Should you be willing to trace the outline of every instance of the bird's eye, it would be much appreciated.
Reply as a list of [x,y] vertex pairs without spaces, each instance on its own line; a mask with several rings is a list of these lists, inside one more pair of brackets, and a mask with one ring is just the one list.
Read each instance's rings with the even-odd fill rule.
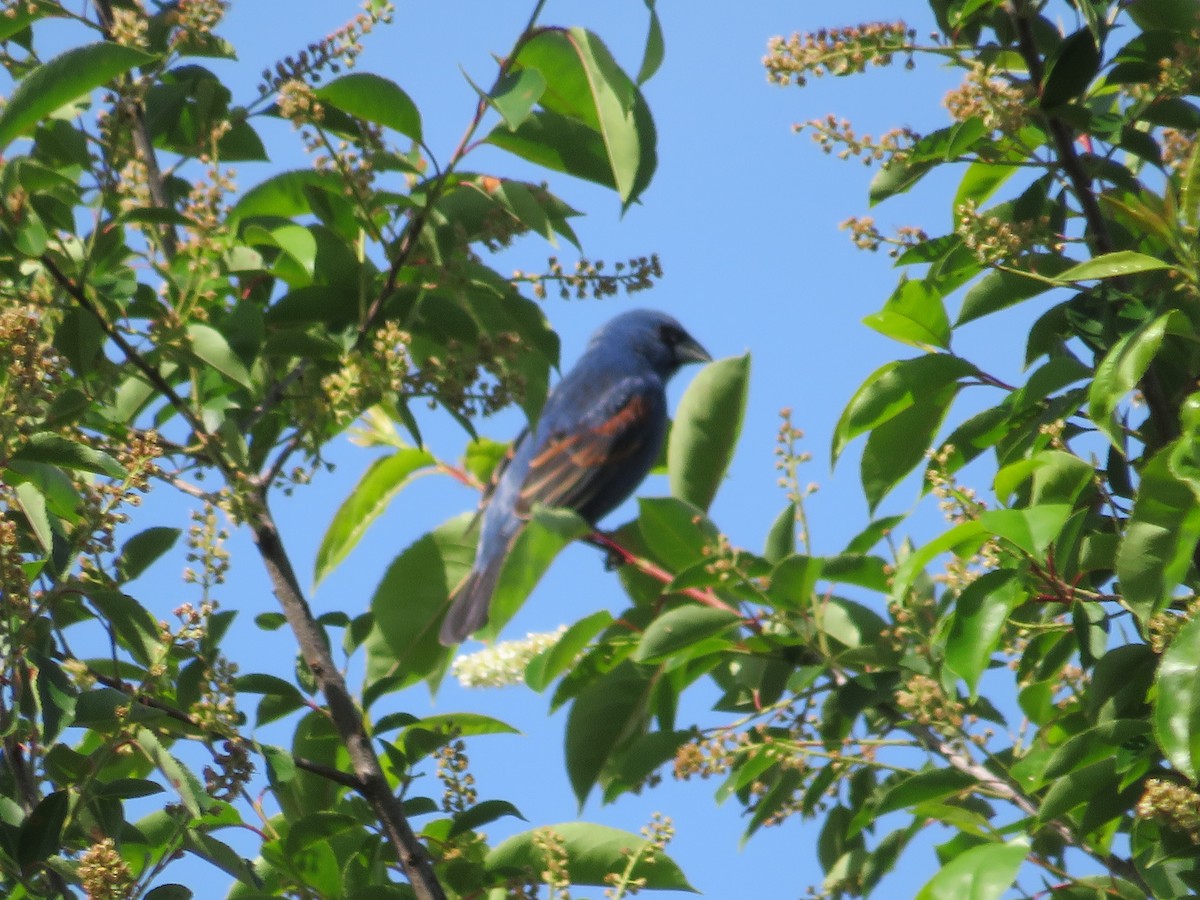
[[660,339],[666,346],[673,347],[680,342],[681,336],[679,330],[669,325],[664,325],[659,328]]

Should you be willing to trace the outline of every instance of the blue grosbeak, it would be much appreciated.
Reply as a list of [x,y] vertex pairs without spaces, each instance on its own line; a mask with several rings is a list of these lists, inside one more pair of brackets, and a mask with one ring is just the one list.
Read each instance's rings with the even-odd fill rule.
[[485,509],[476,558],[472,571],[453,593],[453,601],[439,631],[444,646],[460,642],[484,625],[503,562],[535,504],[572,509],[592,525],[624,501],[641,482],[658,457],[667,428],[666,383],[684,363],[712,359],[675,319],[656,311],[636,310],[616,316],[594,335],[580,360],[551,392],[534,430],[524,429],[498,468]]

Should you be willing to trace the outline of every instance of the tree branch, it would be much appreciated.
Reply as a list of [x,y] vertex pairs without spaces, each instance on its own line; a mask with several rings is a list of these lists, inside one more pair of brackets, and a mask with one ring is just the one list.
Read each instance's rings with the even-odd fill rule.
[[331,719],[346,745],[355,774],[357,791],[369,802],[378,817],[419,900],[444,900],[445,896],[434,874],[431,860],[409,825],[399,800],[389,786],[364,725],[362,716],[333,659],[322,629],[316,622],[305,598],[268,507],[265,486],[261,486],[249,524],[272,583],[273,590],[298,641],[303,658],[321,687],[326,699]]
[[[1041,110],[1054,144],[1059,165],[1070,182],[1086,223],[1085,238],[1094,256],[1113,252],[1116,248],[1091,180],[1075,148],[1075,135],[1070,125],[1052,111]],[[1165,443],[1179,434],[1176,417],[1157,372],[1151,363],[1139,385],[1147,404],[1160,441]],[[1027,0],[1015,0],[1009,8],[1018,38],[1018,49],[1040,94],[1044,71],[1029,18],[1031,11]],[[1124,279],[1113,279],[1113,283],[1120,286]]]

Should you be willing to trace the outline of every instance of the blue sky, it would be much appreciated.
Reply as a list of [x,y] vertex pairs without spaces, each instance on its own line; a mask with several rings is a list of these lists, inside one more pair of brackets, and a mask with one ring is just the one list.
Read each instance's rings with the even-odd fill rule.
[[[471,169],[550,181],[551,189],[588,215],[575,224],[589,258],[611,261],[657,252],[666,275],[655,289],[630,299],[545,301],[545,312],[563,339],[563,366],[570,365],[595,327],[630,305],[654,306],[676,315],[716,358],[751,351],[753,364],[749,405],[738,453],[712,515],[734,544],[757,550],[785,500],[776,484],[773,451],[780,407],[790,407],[815,459],[801,477],[821,484],[808,509],[816,552],[837,552],[868,520],[857,476],[857,445],[830,474],[828,451],[833,427],[852,392],[880,363],[915,354],[860,324],[889,295],[897,277],[886,255],[857,251],[837,223],[866,212],[869,168],[823,155],[807,135],[793,135],[791,124],[834,112],[874,135],[901,124],[926,132],[949,123],[940,98],[958,79],[929,59],[852,78],[819,80],[802,90],[768,86],[761,63],[768,37],[825,26],[904,18],[923,35],[930,27],[928,7],[910,0],[833,5],[766,1],[742,4],[663,4],[666,62],[645,90],[660,136],[658,174],[638,205],[622,216],[616,195],[564,176],[534,172],[496,149],[477,155]],[[793,897],[822,878],[814,850],[819,824],[792,819],[738,846],[744,823],[735,805],[714,806],[715,783],[673,783],[603,808],[594,797],[579,815],[562,766],[563,712],[547,718],[547,698],[520,688],[470,693],[448,681],[434,699],[421,689],[389,697],[375,713],[481,711],[516,725],[523,735],[480,738],[468,746],[482,799],[510,799],[534,825],[583,818],[637,831],[656,810],[674,817],[678,834],[670,850],[696,887],[709,897]],[[370,36],[358,68],[392,77],[421,108],[427,141],[442,160],[449,155],[472,114],[475,95],[459,69],[486,85],[528,15],[530,4],[447,0],[423,4],[399,3],[394,23]],[[316,610],[363,611],[391,558],[427,530],[477,503],[475,494],[448,479],[426,478],[402,493],[344,564],[312,595]],[[352,0],[291,0],[286,4],[235,2],[220,31],[240,49],[240,62],[212,65],[235,86],[235,102],[251,100],[262,68],[333,30],[358,10]],[[560,557],[507,634],[549,630],[601,608],[621,608],[618,584],[593,548],[573,546]],[[295,649],[285,632],[264,635],[250,624],[255,613],[276,608],[252,546],[238,535],[230,580],[220,596],[224,608],[242,611],[227,652],[243,669],[289,674]],[[275,507],[298,570],[308,573],[325,525],[374,454],[342,442],[330,454],[338,469]],[[543,23],[586,26],[599,33],[628,71],[638,69],[648,16],[641,0],[548,0]],[[1018,377],[1023,348],[1015,324],[1007,335],[988,322],[955,336],[957,350],[1007,381]],[[874,210],[881,230],[915,224],[936,235],[951,227],[950,181]],[[243,190],[279,169],[305,165],[298,142],[280,122],[265,131],[271,166],[237,166]],[[879,895],[911,896],[937,868],[929,841],[919,842]],[[573,251],[527,239],[505,255],[500,268],[540,269],[550,253],[573,263]],[[466,437],[446,419],[435,415],[423,422],[432,450],[449,459],[460,457]],[[162,591],[160,616],[187,597],[168,561],[146,585]],[[182,506],[161,488],[140,524],[181,524]],[[481,434],[508,441],[521,426],[514,411],[481,423]],[[917,501],[917,482],[909,481],[885,502],[879,514],[906,511]],[[700,690],[688,698],[679,721],[703,720],[712,697]],[[527,826],[508,819],[487,829],[496,839]],[[641,488],[642,495],[666,494],[665,480],[651,478]],[[673,406],[694,370],[687,370],[673,386]],[[919,527],[937,528],[936,516],[922,514]],[[629,516],[628,507],[608,518],[613,527]],[[583,888],[576,897],[601,896]]]

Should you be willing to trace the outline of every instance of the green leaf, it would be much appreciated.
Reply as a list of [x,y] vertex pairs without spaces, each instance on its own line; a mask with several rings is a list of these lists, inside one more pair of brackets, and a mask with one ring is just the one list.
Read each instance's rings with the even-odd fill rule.
[[195,356],[205,364],[210,366],[244,387],[252,387],[251,377],[244,364],[232,349],[223,335],[210,326],[194,323],[187,325],[190,350]]
[[205,805],[210,802],[195,775],[167,751],[152,731],[140,727],[137,731],[137,743],[149,759],[162,773],[178,794],[185,809],[194,817],[199,818],[203,813]]
[[920,771],[897,782],[883,796],[873,814],[877,816],[936,800],[940,800],[959,795],[964,791],[976,786],[976,779],[969,775],[950,768],[934,768]]
[[409,683],[419,680],[447,663],[453,652],[438,644],[437,629],[446,609],[451,591],[468,572],[475,549],[476,535],[467,529],[475,516],[465,512],[425,535],[409,546],[391,563],[372,599],[371,610],[375,618],[375,629],[367,642],[368,662],[368,681],[376,681],[386,676],[397,675]]
[[425,450],[406,448],[372,462],[353,490],[334,515],[318,549],[314,567],[314,581],[319,584],[351,551],[371,524],[381,515],[397,494],[417,477],[436,463],[435,458]]
[[965,682],[974,701],[980,676],[988,668],[992,654],[998,646],[1009,614],[1027,597],[1022,581],[1013,570],[1002,569],[985,573],[962,590],[955,602],[945,646],[945,660],[947,667]]
[[454,817],[454,823],[449,834],[451,838],[469,831],[476,830],[480,827],[503,817],[512,816],[527,822],[527,820],[511,802],[500,800],[487,800],[479,803]]
[[112,42],[101,42],[71,49],[35,69],[19,82],[0,115],[0,151],[4,150],[16,137],[31,132],[35,125],[61,107],[76,100],[137,66],[153,62],[156,57],[136,49]]
[[363,72],[344,75],[318,88],[315,92],[318,99],[333,106],[354,117],[390,128],[418,142],[422,140],[422,128],[420,114],[415,104],[406,92],[392,81],[376,74]]
[[776,518],[772,524],[766,539],[763,555],[771,563],[777,563],[795,551],[797,536],[797,508],[795,503],[789,503]]
[[1144,322],[1135,330],[1115,343],[1097,366],[1095,377],[1089,389],[1088,415],[1100,430],[1106,434],[1118,451],[1125,452],[1125,439],[1121,425],[1115,419],[1114,414],[1119,404],[1138,384],[1160,349],[1173,312]]
[[1169,466],[1171,446],[1158,453],[1144,466],[1131,514],[1117,554],[1117,576],[1123,596],[1143,624],[1169,604],[1177,585],[1181,583],[1191,565],[1193,553],[1200,537],[1200,507],[1190,486],[1172,473]]
[[967,375],[977,374],[978,370],[964,359],[948,354],[931,354],[920,357],[887,363],[869,376],[851,399],[835,428],[831,454],[835,462],[851,439],[893,418],[922,399]]
[[40,800],[21,826],[17,846],[17,859],[23,867],[30,867],[60,850],[63,829],[70,806],[69,793],[64,789],[49,794]]
[[1142,737],[1150,731],[1150,724],[1144,720],[1120,719],[1098,724],[1071,737],[1055,750],[1041,777],[1046,781],[1051,782],[1073,771],[1110,757],[1114,757],[1123,746]]
[[[567,822],[546,826],[547,830],[558,836],[566,853],[568,874],[572,885],[605,886],[611,883],[608,877],[612,872],[625,873],[635,853],[638,860],[629,874],[634,879],[645,879],[644,887],[653,890],[672,890],[696,893],[675,862],[660,851],[650,846],[644,837],[606,826],[582,822]],[[537,845],[540,828],[512,836],[490,851],[485,858],[485,868],[496,876],[506,876],[545,869],[545,854]]]
[[533,108],[543,96],[547,86],[546,78],[536,69],[527,68],[507,72],[488,96],[489,100],[503,118],[510,131],[516,130],[530,115]]
[[[522,46],[514,61],[518,67],[538,70],[548,85],[540,100],[545,112],[527,117],[516,130],[498,129],[487,140],[529,160],[615,187],[626,208],[636,200],[649,183],[656,165],[655,131],[648,107],[634,82],[622,71],[598,37],[582,28],[543,30]],[[600,142],[579,153],[589,133]]]
[[11,460],[24,460],[55,465],[70,469],[86,471],[120,479],[127,474],[125,469],[109,454],[53,433],[39,433],[31,435],[11,456]]
[[689,603],[667,612],[653,620],[643,634],[633,657],[635,661],[645,663],[662,661],[674,653],[710,637],[724,633],[741,622],[741,618],[736,612],[712,608],[694,603]]
[[927,160],[916,161],[893,161],[885,165],[877,171],[869,186],[869,202],[873,206],[884,200],[907,191],[934,167],[934,162]]
[[1192,151],[1183,174],[1179,200],[1180,210],[1184,221],[1190,228],[1195,229],[1200,223],[1200,142],[1193,146]]
[[781,608],[796,610],[807,609],[817,582],[821,574],[823,560],[805,555],[793,554],[781,560],[772,572],[770,578],[768,592],[773,603]]
[[1041,89],[1040,104],[1044,109],[1051,109],[1069,102],[1084,93],[1098,72],[1101,60],[1100,51],[1090,29],[1083,28],[1069,36],[1056,45],[1047,58],[1044,78]]
[[1022,261],[1031,269],[1031,274],[1009,270],[994,270],[987,273],[968,290],[964,298],[956,323],[956,327],[1010,307],[1025,300],[1039,295],[1055,287],[1051,280],[1068,267],[1070,263],[1061,256],[1050,254],[1037,254]]
[[748,354],[740,357],[729,357],[705,366],[692,381],[682,398],[671,430],[667,454],[672,495],[705,510],[709,508],[730,463],[742,425],[748,393],[750,358]]
[[1140,272],[1173,268],[1169,263],[1151,256],[1134,251],[1123,250],[1101,255],[1074,266],[1056,276],[1054,280],[1062,285],[1082,281],[1120,277]]
[[121,583],[134,580],[159,558],[173,547],[181,533],[181,529],[163,526],[154,526],[138,533],[125,542],[117,558],[115,565]]
[[638,527],[645,544],[659,561],[674,571],[681,571],[703,559],[706,545],[716,538],[718,532],[714,524],[694,505],[674,498],[638,498],[639,512]]
[[547,508],[537,505],[534,510],[527,526],[523,529],[505,558],[491,603],[488,623],[481,631],[482,636],[495,637],[520,608],[554,559],[568,544],[590,532],[592,527],[572,510]]
[[565,752],[568,776],[581,807],[611,756],[624,740],[642,731],[648,718],[649,699],[658,681],[658,671],[626,660],[585,687],[572,704],[567,723]]
[[665,55],[665,44],[661,24],[654,6],[655,0],[644,0],[650,14],[649,27],[642,62],[636,79],[637,85],[642,85],[652,77],[661,66]]
[[1155,734],[1164,754],[1174,767],[1194,782],[1200,774],[1200,619],[1190,619],[1177,633],[1164,653],[1158,671],[1153,712],[1153,722]]
[[885,421],[876,424],[869,434],[861,459],[861,478],[869,508],[873,513],[884,497],[910,472],[921,462],[930,446],[958,390],[956,382],[930,390],[914,398],[914,402]]
[[606,610],[599,610],[570,626],[557,642],[530,661],[525,673],[526,684],[532,689],[539,692],[544,690],[553,679],[573,665],[596,635],[613,623],[613,616]]
[[1015,884],[1017,873],[1029,850],[1028,839],[1022,837],[1004,844],[989,843],[969,848],[950,860],[917,894],[915,900],[998,900]]
[[574,119],[548,110],[533,111],[514,131],[504,126],[493,129],[486,141],[536,165],[564,173],[615,189],[616,185],[606,157],[603,142],[599,134]]
[[1056,539],[1073,511],[1071,505],[1048,503],[1027,508],[989,510],[982,513],[978,520],[981,526],[994,535],[1007,541],[1036,558],[1041,558],[1050,544]]
[[950,324],[942,301],[943,293],[937,285],[927,281],[903,279],[886,303],[883,309],[864,318],[863,323],[882,334],[900,342],[925,350],[933,348],[948,349],[951,337]]
[[315,188],[340,197],[345,184],[337,173],[303,169],[280,173],[267,179],[246,191],[230,210],[228,222],[232,228],[247,218],[266,217],[292,217],[313,212],[309,192]]
[[133,656],[143,665],[149,665],[158,660],[163,652],[160,632],[157,619],[134,598],[119,591],[95,589],[88,589],[88,597]]

